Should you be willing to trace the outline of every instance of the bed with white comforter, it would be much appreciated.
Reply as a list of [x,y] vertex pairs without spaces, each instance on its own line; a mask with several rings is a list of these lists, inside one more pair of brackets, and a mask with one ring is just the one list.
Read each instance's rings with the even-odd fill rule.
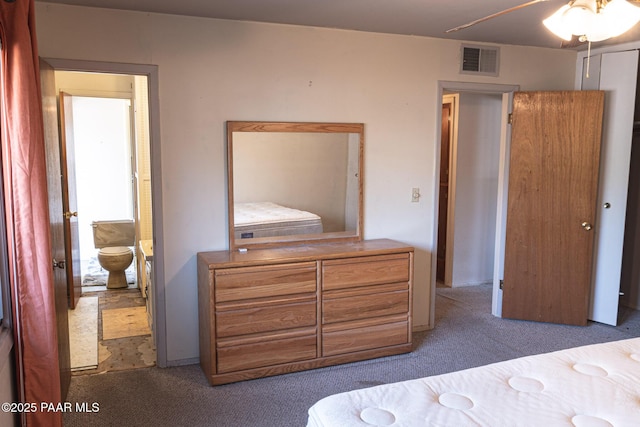
[[391,426],[395,427],[416,426],[460,427],[469,426],[508,427],[524,426],[547,427],[563,426],[572,427],[640,427],[640,337],[626,340],[573,348],[555,352],[525,357],[442,375],[395,383],[333,395],[320,400],[309,409],[308,427]]

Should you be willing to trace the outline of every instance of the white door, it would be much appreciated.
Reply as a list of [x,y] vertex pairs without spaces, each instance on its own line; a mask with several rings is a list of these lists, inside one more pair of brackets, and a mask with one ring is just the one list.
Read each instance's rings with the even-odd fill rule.
[[621,52],[607,53],[601,55],[599,89],[605,91],[605,111],[602,146],[597,218],[595,229],[596,233],[594,269],[593,274],[594,279],[589,314],[589,319],[605,324],[616,325],[618,310],[627,199],[634,112],[638,66],[638,50]]

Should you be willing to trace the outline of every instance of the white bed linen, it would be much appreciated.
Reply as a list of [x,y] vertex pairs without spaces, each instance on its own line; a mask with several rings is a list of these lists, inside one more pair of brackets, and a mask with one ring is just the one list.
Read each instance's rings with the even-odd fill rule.
[[270,202],[251,202],[247,203],[238,203],[234,204],[234,234],[236,239],[266,237],[299,234],[309,234],[322,233],[323,230],[321,217],[313,213],[283,206]]
[[460,427],[469,426],[506,427],[526,426],[545,427],[565,426],[586,427],[640,427],[640,337],[615,342],[578,347],[556,352],[525,357],[447,374],[390,384],[333,395],[320,400],[309,409],[308,427],[395,426],[419,426]]

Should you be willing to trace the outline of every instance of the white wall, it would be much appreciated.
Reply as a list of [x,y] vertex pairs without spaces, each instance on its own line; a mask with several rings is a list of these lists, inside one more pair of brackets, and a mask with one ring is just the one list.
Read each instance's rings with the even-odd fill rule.
[[[198,358],[196,252],[227,249],[225,120],[361,122],[365,124],[364,205],[364,238],[394,238],[416,247],[415,267],[414,326],[429,326],[431,262],[434,222],[435,160],[441,100],[438,96],[438,80],[517,84],[524,90],[572,89],[577,53],[567,50],[502,46],[500,78],[458,75],[460,42],[418,37],[231,21],[87,8],[36,2],[36,20],[40,55],[46,57],[120,62],[158,65],[160,98],[164,256],[167,339],[167,359],[170,364]],[[411,203],[411,187],[421,188],[421,203]]]
[[492,283],[494,256],[497,197],[499,164],[502,99],[500,95],[465,92],[460,94],[456,168],[457,174],[456,179],[452,287]]

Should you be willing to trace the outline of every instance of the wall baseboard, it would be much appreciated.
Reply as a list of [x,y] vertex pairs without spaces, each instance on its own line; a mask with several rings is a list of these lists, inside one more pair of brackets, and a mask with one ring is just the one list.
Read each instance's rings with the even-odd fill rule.
[[195,365],[200,363],[200,362],[199,358],[191,358],[187,359],[181,359],[177,360],[167,361],[166,366],[167,367],[174,367],[191,365]]
[[494,282],[492,280],[488,280],[488,281],[477,282],[457,283],[453,283],[451,287],[455,288],[462,287],[475,286],[486,285],[490,285]]

